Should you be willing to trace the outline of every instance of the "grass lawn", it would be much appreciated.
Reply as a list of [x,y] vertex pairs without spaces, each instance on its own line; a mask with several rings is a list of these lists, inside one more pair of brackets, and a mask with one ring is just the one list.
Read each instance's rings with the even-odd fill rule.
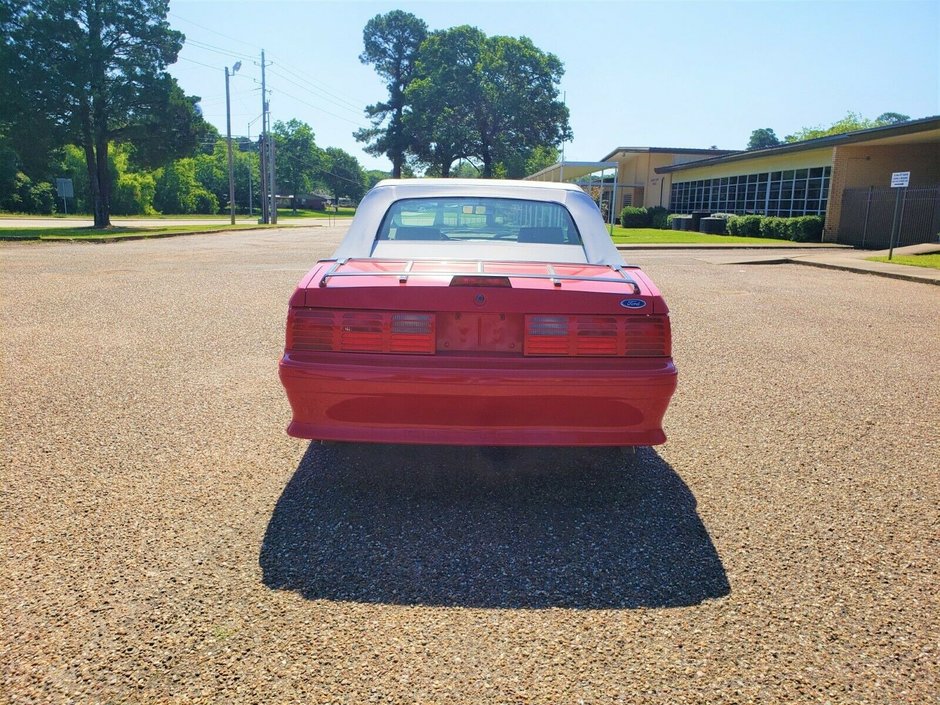
[[788,240],[705,234],[687,231],[664,230],[648,228],[625,228],[618,226],[613,227],[613,241],[618,244],[742,244],[755,246],[778,245],[800,246],[802,244]]
[[353,217],[355,213],[356,209],[352,207],[340,207],[334,212],[331,207],[325,211],[307,210],[299,209],[295,215],[290,208],[278,208],[278,218],[310,218]]
[[890,260],[885,256],[881,256],[866,258],[870,261],[885,262],[906,265],[940,269],[940,253],[932,253],[934,254],[914,255],[896,255]]
[[0,240],[64,240],[105,241],[129,238],[147,238],[189,233],[219,232],[233,230],[255,229],[269,226],[259,226],[255,224],[219,225],[169,225],[165,227],[128,227],[114,226],[105,230],[96,230],[92,227],[8,228],[0,227]]

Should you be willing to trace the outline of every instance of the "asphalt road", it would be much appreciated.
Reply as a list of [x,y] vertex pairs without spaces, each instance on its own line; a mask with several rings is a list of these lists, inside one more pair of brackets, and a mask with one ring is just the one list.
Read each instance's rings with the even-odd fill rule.
[[104,244],[0,243],[1,449],[0,700],[13,703],[576,703],[929,703],[940,693],[938,408],[940,292],[932,286],[809,267],[714,264],[707,253],[644,251],[628,253],[657,280],[671,306],[680,383],[666,422],[669,443],[640,453],[633,467],[608,451],[429,449],[312,446],[284,435],[289,410],[276,375],[288,295],[305,270],[335,245],[342,229],[320,227]]

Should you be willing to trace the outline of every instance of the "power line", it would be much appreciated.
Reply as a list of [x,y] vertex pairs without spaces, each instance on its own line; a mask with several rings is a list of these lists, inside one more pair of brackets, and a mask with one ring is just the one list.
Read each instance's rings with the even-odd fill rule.
[[186,40],[186,43],[196,48],[234,58],[241,60],[252,60],[252,57],[225,49],[220,47],[196,40],[189,39],[191,40]]
[[232,41],[249,46],[257,50],[261,50],[260,46],[230,36],[181,16],[173,12],[168,12],[168,15],[188,23],[211,33]]
[[218,66],[213,66],[202,62],[187,58],[188,57],[177,56],[178,60],[180,60],[195,64],[209,68],[214,70],[218,70]]
[[[342,109],[359,115],[362,113],[362,109],[358,107],[347,107],[353,104],[350,103],[343,104],[324,95],[316,97],[331,103]],[[271,73],[283,80],[303,90],[309,91],[318,90],[312,84],[308,87],[272,70]]]
[[340,115],[338,115],[319,106],[315,105],[282,90],[277,90],[280,94],[293,99],[300,103],[325,113],[331,116],[362,128],[367,129],[363,124]]
[[303,81],[314,89],[341,102],[353,108],[358,112],[362,110],[361,106],[346,100],[345,98],[317,85],[317,82],[312,79],[308,76],[305,76],[291,69],[289,65],[278,63],[277,66],[293,76]]

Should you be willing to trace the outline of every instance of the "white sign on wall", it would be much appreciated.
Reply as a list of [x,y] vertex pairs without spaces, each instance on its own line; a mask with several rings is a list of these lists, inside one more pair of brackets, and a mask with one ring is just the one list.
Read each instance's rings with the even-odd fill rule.
[[904,172],[894,172],[891,176],[891,188],[909,187],[910,171]]

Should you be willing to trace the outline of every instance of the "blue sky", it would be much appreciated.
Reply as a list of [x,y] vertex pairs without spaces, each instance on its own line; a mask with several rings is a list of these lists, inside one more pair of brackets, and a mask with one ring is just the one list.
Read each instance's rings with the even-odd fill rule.
[[529,36],[538,47],[560,57],[567,69],[560,87],[566,94],[574,137],[564,148],[567,160],[598,160],[617,146],[643,146],[744,148],[752,129],[770,127],[781,137],[803,127],[830,124],[852,111],[871,119],[888,110],[918,117],[940,114],[940,2],[895,0],[886,2],[702,2],[554,1],[482,2],[250,1],[171,0],[169,22],[188,37],[180,59],[170,70],[187,93],[201,96],[205,118],[225,132],[224,67],[241,59],[242,67],[231,83],[233,134],[256,136],[260,128],[260,49],[265,48],[273,120],[299,119],[311,124],[320,147],[338,146],[357,156],[366,168],[390,169],[387,159],[366,155],[350,133],[367,122],[361,109],[385,97],[385,88],[370,66],[359,63],[364,25],[374,15],[401,8],[425,20],[432,30],[471,23],[491,35]]

